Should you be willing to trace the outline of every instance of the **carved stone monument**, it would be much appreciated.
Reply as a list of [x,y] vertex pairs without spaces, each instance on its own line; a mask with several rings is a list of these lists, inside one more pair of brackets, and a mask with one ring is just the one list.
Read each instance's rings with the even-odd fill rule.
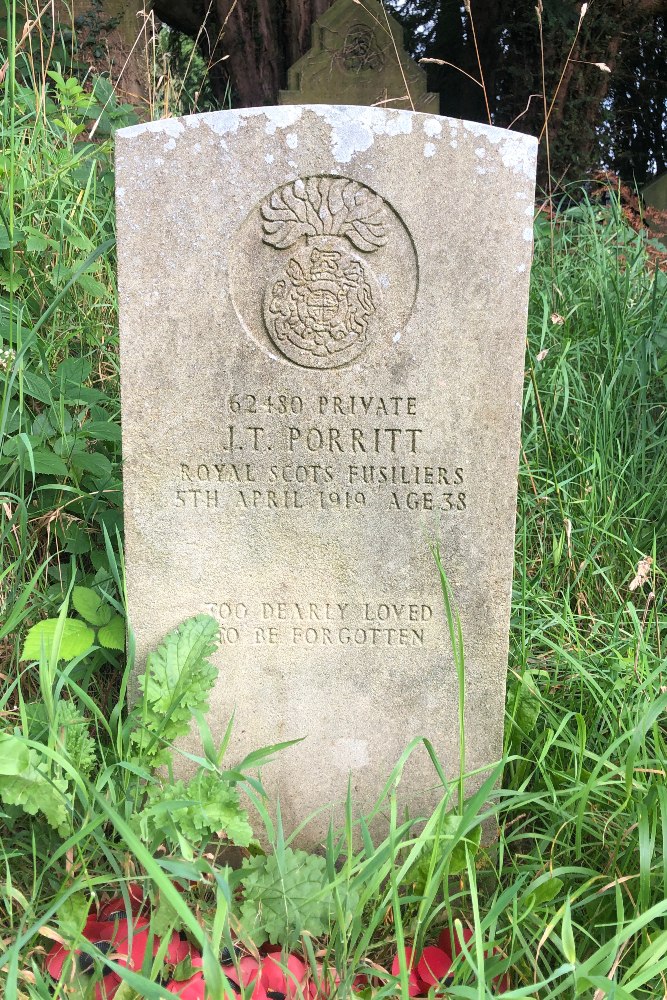
[[438,94],[427,92],[426,72],[405,52],[402,27],[377,0],[336,0],[328,10],[312,24],[312,48],[288,70],[288,88],[279,94],[279,104],[320,104],[373,105],[438,114],[439,108]]
[[[482,768],[501,756],[525,332],[531,250],[536,147],[534,138],[481,125],[404,111],[354,107],[294,107],[228,111],[125,128],[116,134],[126,546],[129,616],[136,635],[139,669],[148,650],[186,617],[207,611],[220,621],[219,677],[208,722],[219,735],[236,712],[232,748],[237,759],[260,745],[305,737],[265,769],[263,781],[280,799],[287,829],[326,806],[303,838],[315,841],[351,785],[356,810],[368,811],[408,741],[428,736],[451,777],[458,773],[457,683],[432,547],[438,543],[462,621],[466,658],[466,770]],[[424,749],[412,756],[400,785],[406,807],[414,813],[430,808],[442,792]]]

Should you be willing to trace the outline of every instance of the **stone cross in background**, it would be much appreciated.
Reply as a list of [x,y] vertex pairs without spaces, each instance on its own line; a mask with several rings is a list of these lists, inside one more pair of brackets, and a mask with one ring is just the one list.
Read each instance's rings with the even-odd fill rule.
[[312,26],[312,48],[291,67],[288,73],[288,88],[279,93],[279,104],[300,104],[372,105],[438,114],[439,99],[437,94],[427,92],[426,73],[405,51],[402,27],[377,0],[337,0]]
[[[368,811],[409,740],[423,735],[432,741],[450,777],[459,773],[458,688],[432,546],[439,544],[461,618],[466,654],[466,769],[481,769],[501,757],[519,441],[537,142],[527,135],[430,115],[368,107],[289,106],[218,112],[130,127],[117,132],[117,187],[126,550],[129,619],[136,635],[139,670],[148,651],[185,618],[207,611],[220,621],[219,677],[208,720],[217,738],[236,712],[232,749],[237,760],[258,746],[304,737],[264,770],[265,787],[279,797],[289,831],[315,810],[327,807],[301,839],[313,842],[324,833],[332,808],[339,821],[349,777],[356,811]],[[424,750],[411,758],[401,784],[402,802],[413,814],[432,807],[443,792]],[[186,746],[198,752],[196,734]]]

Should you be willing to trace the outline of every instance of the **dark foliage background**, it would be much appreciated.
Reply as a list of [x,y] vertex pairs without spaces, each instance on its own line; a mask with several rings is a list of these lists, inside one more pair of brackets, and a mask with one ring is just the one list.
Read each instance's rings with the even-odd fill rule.
[[[667,0],[528,0],[386,0],[387,7],[404,26],[406,46],[414,57],[440,61],[428,63],[429,89],[440,92],[441,114],[509,126],[540,136],[549,109],[549,142],[541,145],[540,183],[578,181],[600,168],[616,172],[627,184],[640,186],[667,168]],[[61,10],[60,42],[78,47],[77,60],[109,74],[124,100],[143,105],[146,114],[180,113],[232,106],[242,107],[276,103],[278,90],[286,84],[287,68],[311,46],[311,23],[329,7],[329,0],[157,0],[147,7],[143,0],[74,0]],[[155,78],[173,77],[169,103],[156,111]]]
[[595,167],[608,167],[630,183],[640,183],[667,168],[665,129],[667,110],[667,55],[665,44],[667,5],[663,0],[606,0],[590,3],[581,18],[582,4],[571,0],[545,0],[536,7],[535,0],[479,0],[469,6],[456,0],[388,0],[388,6],[405,27],[411,54],[445,60],[453,66],[429,66],[430,89],[441,92],[441,113],[476,120],[488,120],[484,91],[454,66],[479,79],[481,65],[491,119],[496,126],[511,126],[539,136],[544,120],[543,80],[549,105],[558,87],[558,95],[550,117],[550,160],[553,177],[578,179]]

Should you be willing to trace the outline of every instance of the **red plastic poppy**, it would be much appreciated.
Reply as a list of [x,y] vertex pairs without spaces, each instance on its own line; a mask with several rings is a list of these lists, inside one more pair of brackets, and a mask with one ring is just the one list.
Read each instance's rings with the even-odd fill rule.
[[[83,929],[82,936],[92,944],[98,945],[105,953],[116,952],[126,944],[130,932],[127,920],[112,921],[108,920],[99,920],[94,917],[89,917]],[[65,944],[56,944],[49,951],[46,964],[49,974],[56,980],[61,978],[66,959],[72,952]],[[95,993],[96,1000],[111,1000],[121,983],[121,978],[114,972],[108,972],[96,986]],[[149,922],[144,918],[138,918],[134,926],[138,931]],[[73,954],[77,957],[79,963],[90,961],[87,957],[82,958],[81,949],[76,949]]]
[[[448,928],[446,928],[441,933],[438,939],[438,945],[453,959],[462,953],[462,949],[460,940],[454,932],[454,943],[452,947],[452,937]],[[495,993],[498,995],[505,993],[510,989],[510,980],[508,972],[496,977],[492,981]],[[468,928],[462,928],[462,938],[467,947],[475,934]],[[500,956],[502,952],[497,948],[493,948],[492,951],[484,951],[484,958],[488,960],[491,956]]]
[[[100,907],[97,916],[98,921],[112,920],[118,917],[127,917],[125,901],[122,896],[110,899]],[[144,904],[144,899],[143,892],[138,883],[130,882],[127,886],[127,890],[131,908],[131,912],[135,917],[139,914]]]
[[282,963],[281,953],[270,953],[263,959],[261,971],[261,984],[268,996],[272,993],[279,993],[291,1000],[303,992],[300,988],[305,978],[307,968],[304,962],[294,955],[288,955],[286,964]]
[[[129,932],[127,920],[121,920],[114,922],[107,920],[98,920],[94,917],[88,917],[81,935],[92,944],[112,942],[114,947],[127,941]],[[65,961],[71,950],[64,944],[55,944],[51,949],[46,958],[46,967],[50,975],[55,979],[60,979]],[[135,926],[142,926],[148,922],[145,918],[139,918]],[[78,949],[73,953],[78,956],[82,953]]]
[[371,981],[370,977],[364,974],[360,974],[354,977],[352,987],[354,992],[359,992],[367,988],[371,985]]
[[417,966],[417,972],[423,983],[429,986],[434,985],[439,985],[447,976],[452,965],[451,957],[441,948],[434,946],[427,946],[423,951]]
[[[408,993],[410,997],[417,997],[421,995],[424,990],[424,985],[421,981],[416,969],[410,967],[413,959],[413,949],[407,946],[404,950],[405,959],[404,964],[408,970]],[[399,978],[401,964],[397,953],[392,963],[391,973],[394,977]]]
[[510,978],[508,973],[506,973],[501,976],[494,979],[493,983],[496,994],[500,995],[506,993],[510,988]]
[[[117,901],[113,900],[106,904],[109,919],[100,919],[94,916],[88,918],[81,935],[92,944],[96,945],[120,965],[133,969],[140,969],[144,963],[150,935],[148,918],[139,916],[131,923],[127,918],[113,919],[113,904]],[[164,958],[166,964],[175,965],[189,956],[194,967],[202,962],[199,953],[187,942],[174,932],[169,939]],[[72,950],[64,944],[55,944],[47,955],[46,967],[50,975],[57,980],[61,978],[65,963]],[[95,1000],[112,1000],[122,980],[117,973],[109,971],[95,987]],[[77,957],[79,968],[84,963],[92,963],[89,957],[76,948],[73,953]],[[161,946],[161,940],[153,935],[152,944],[152,956],[156,956]]]
[[178,995],[183,1000],[204,1000],[205,994],[205,985],[203,973],[197,972],[187,980],[181,981],[172,981],[166,986],[167,992]]
[[254,984],[252,995],[256,1000],[266,1000],[264,993],[261,989],[260,976],[260,967],[258,962],[253,958],[249,956],[243,956],[238,961],[237,965],[227,965],[222,967],[222,970],[228,980],[240,987],[249,987]]
[[[458,937],[455,930],[451,936],[449,928],[445,928],[440,935],[437,943],[440,948],[453,959],[462,953],[462,948]],[[462,928],[462,937],[465,944],[468,945],[474,935],[472,930],[468,928]]]
[[[325,972],[324,966],[319,961],[316,965],[316,971],[310,978],[308,982],[308,993],[312,1000],[321,1000],[321,998],[328,998],[332,993],[337,997],[340,983],[340,977],[335,970],[329,966]],[[367,985],[370,985],[370,981],[366,975],[355,979],[355,984],[360,978],[365,980]],[[307,970],[304,974],[304,978],[308,979],[308,974],[312,971],[304,966]],[[359,989],[362,987],[353,987]]]
[[[205,992],[205,980],[202,972],[198,971],[186,980],[172,980],[166,987],[167,991],[178,996],[183,1000],[204,1000]],[[246,963],[242,958],[239,963],[240,967],[239,971],[233,966],[223,967],[223,971],[227,979],[238,987],[242,985],[247,986],[253,982],[259,965],[251,958]],[[233,987],[225,992],[224,1000],[237,1000],[239,994]],[[202,964],[201,958],[196,955],[190,959],[194,967]]]
[[[125,953],[120,947],[116,948],[119,953],[115,960],[120,964],[135,970],[142,967],[148,946],[151,931],[147,929],[134,933],[129,952],[125,948]],[[184,960],[190,953],[190,946],[174,932],[170,938],[164,957],[164,962],[171,965],[175,965]],[[156,956],[162,944],[161,940],[153,935],[152,942],[152,957]]]

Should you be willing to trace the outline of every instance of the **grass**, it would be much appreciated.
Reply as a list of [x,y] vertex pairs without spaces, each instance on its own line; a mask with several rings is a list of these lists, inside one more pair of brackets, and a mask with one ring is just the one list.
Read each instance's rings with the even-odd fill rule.
[[[490,998],[495,977],[509,970],[513,997],[656,998],[667,994],[667,791],[664,569],[667,546],[667,280],[656,249],[629,224],[617,194],[608,188],[597,198],[578,190],[538,215],[528,334],[505,751],[498,774],[452,818],[452,789],[445,788],[441,807],[421,827],[399,815],[395,791],[405,757],[389,777],[378,806],[391,818],[387,837],[374,843],[350,805],[347,826],[324,845],[322,896],[328,900],[327,932],[301,945],[306,961],[324,961],[340,975],[337,996],[351,996],[355,975],[388,965],[405,940],[419,948],[457,920],[477,931],[447,997]],[[0,486],[0,739],[13,735],[33,755],[34,779],[54,810],[66,803],[66,821],[58,835],[40,814],[0,803],[0,854],[4,875],[0,916],[0,990],[5,998],[53,996],[42,958],[56,934],[80,943],[80,909],[138,879],[151,897],[155,927],[181,926],[204,950],[207,981],[216,998],[223,988],[217,954],[239,929],[239,874],[205,858],[206,844],[182,843],[162,851],[147,846],[133,822],[158,779],[147,757],[137,764],[124,697],[132,653],[101,649],[65,660],[46,652],[37,667],[18,659],[27,628],[44,617],[66,616],[74,582],[93,590],[116,611],[123,607],[116,297],[113,253],[112,146],[102,132],[131,119],[99,82],[91,92],[33,70],[28,61],[5,76],[2,111],[0,329]],[[244,781],[258,808],[284,875],[290,856],[280,825],[272,822],[259,786]],[[168,996],[150,962],[126,979],[141,997]],[[379,972],[372,991],[377,999],[407,993],[408,969],[395,978]],[[482,818],[500,830],[496,850],[475,849],[475,830]],[[224,774],[210,746],[202,752],[202,765]],[[44,725],[34,730],[34,703],[44,705]],[[84,768],[82,754],[92,747],[94,766]],[[57,995],[85,996],[80,984]],[[85,138],[96,121],[96,142]]]

